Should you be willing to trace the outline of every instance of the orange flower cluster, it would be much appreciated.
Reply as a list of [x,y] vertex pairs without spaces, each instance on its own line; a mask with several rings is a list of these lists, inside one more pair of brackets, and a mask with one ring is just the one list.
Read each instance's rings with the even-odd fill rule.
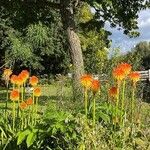
[[126,63],[122,63],[120,64],[113,70],[113,74],[112,72],[114,78],[118,80],[116,81],[121,81],[126,78],[131,71],[132,67],[130,64]]
[[37,85],[39,80],[38,79],[36,76],[32,76],[31,78],[30,76],[29,82],[32,86],[36,86]]
[[[12,76],[11,73],[12,73],[11,71],[7,69],[8,70],[5,70],[4,74],[7,75],[11,75],[10,79],[11,83],[15,85],[15,84],[19,86],[23,86],[23,84],[27,82],[28,78],[29,80],[29,81],[30,85],[34,86],[34,91],[33,92],[34,96],[37,97],[41,96],[41,89],[39,87],[35,87],[38,84],[39,80],[36,76],[34,76],[30,77],[30,80],[29,77],[29,72],[26,70],[22,70],[20,74],[19,75],[15,75],[13,74]],[[22,94],[24,93],[19,93],[19,90],[17,89],[15,89],[11,91],[10,95],[10,99],[13,101],[19,100],[21,94]],[[28,98],[26,101],[22,101],[19,105],[20,109],[24,109],[33,104],[35,103],[33,102],[32,98]]]
[[32,98],[28,98],[26,101],[26,104],[30,106],[31,104],[32,106],[33,102]]
[[12,75],[10,81],[11,79],[11,83],[14,84],[21,86],[19,85],[23,85],[23,83],[25,83],[29,77],[29,72],[27,70],[23,70],[18,76],[16,75]]
[[26,70],[22,70],[21,74],[20,72],[20,77],[22,78],[23,82],[27,82],[26,81],[29,77],[29,72]]
[[37,97],[41,96],[41,90],[38,86],[37,88],[35,88],[33,92],[35,94],[33,95]]
[[93,92],[94,93],[95,93],[99,90],[100,86],[100,84],[99,80],[93,80],[92,83],[91,88]]
[[[12,75],[10,81],[11,79],[11,83],[14,84],[21,86],[22,85],[26,82],[29,77],[29,72],[26,70],[22,70],[22,71],[18,76],[16,75]],[[31,78],[30,76],[29,83],[30,85],[35,86],[38,84],[39,80],[36,76],[32,76]]]
[[32,98],[28,98],[27,100],[20,103],[20,105],[19,106],[21,110],[22,108],[22,110],[27,108],[27,107],[32,105],[33,103],[33,102]]
[[122,81],[125,77],[125,72],[120,68],[115,68],[113,71],[113,75],[116,80],[117,78],[117,81]]
[[10,95],[10,99],[13,101],[15,101],[19,100],[20,95],[18,90],[17,89],[13,89],[15,90],[11,91]]
[[122,63],[118,65],[118,68],[121,68],[124,72],[126,76],[131,72],[132,66],[130,64],[126,63]]
[[131,72],[129,75],[129,77],[133,82],[134,83],[138,82],[140,79],[140,74],[137,72]]
[[109,93],[110,97],[116,98],[115,97],[117,96],[118,92],[118,88],[116,87],[112,87],[109,89]]
[[126,63],[121,63],[123,64],[119,64],[113,71],[113,73],[112,73],[114,78],[118,80],[116,81],[121,81],[127,77],[130,77],[128,78],[134,82],[132,83],[135,83],[140,80],[140,74],[137,72],[131,72],[132,66],[130,64]]
[[94,92],[92,93],[96,93],[99,89],[100,87],[100,83],[99,80],[93,79],[92,75],[87,74],[83,74],[85,75],[81,76],[80,81],[83,87],[85,87],[86,89],[90,89]]
[[12,84],[16,84],[18,79],[17,75],[12,75],[10,79]]
[[21,102],[19,106],[21,108],[19,109],[23,109],[22,110],[27,108],[28,105],[23,101],[24,102]]
[[83,87],[87,88],[87,89],[91,87],[92,83],[92,79],[93,80],[91,75],[87,74],[83,74],[85,75],[81,76],[80,80]]

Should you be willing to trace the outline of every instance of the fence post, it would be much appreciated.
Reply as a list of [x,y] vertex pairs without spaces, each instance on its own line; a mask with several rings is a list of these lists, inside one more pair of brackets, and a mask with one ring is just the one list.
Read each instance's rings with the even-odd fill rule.
[[149,82],[150,80],[150,68],[148,71],[149,77]]

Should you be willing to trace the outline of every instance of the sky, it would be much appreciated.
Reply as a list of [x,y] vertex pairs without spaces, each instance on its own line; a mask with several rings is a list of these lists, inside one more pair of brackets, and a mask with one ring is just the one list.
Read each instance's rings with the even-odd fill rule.
[[115,28],[110,28],[110,27],[107,23],[106,25],[106,29],[112,32],[112,36],[111,34],[110,38],[112,41],[112,48],[119,47],[120,47],[121,51],[121,52],[126,53],[126,52],[131,50],[135,45],[141,41],[150,41],[150,9],[146,9],[148,10],[144,10],[140,12],[139,13],[138,24],[139,28],[140,36],[136,38],[130,38],[126,35],[124,35],[122,31],[118,30]]

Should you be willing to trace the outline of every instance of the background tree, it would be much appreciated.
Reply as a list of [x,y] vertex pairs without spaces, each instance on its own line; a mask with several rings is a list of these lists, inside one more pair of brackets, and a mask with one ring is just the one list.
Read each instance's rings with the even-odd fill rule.
[[83,54],[84,63],[85,67],[85,71],[86,71],[93,74],[100,74],[104,72],[105,70],[105,64],[108,60],[109,49],[110,45],[110,40],[108,40],[108,37],[111,33],[107,31],[103,28],[99,29],[95,28],[90,28],[87,26],[85,26],[86,23],[94,17],[94,15],[91,10],[91,7],[86,3],[84,3],[81,7],[77,14],[76,19],[78,23],[78,31],[81,43],[81,46]]
[[145,70],[150,69],[150,42],[143,41],[143,42],[138,43],[132,51],[133,55],[138,55],[140,60],[141,60],[140,63],[141,61],[139,69],[141,70]]
[[[106,21],[110,21],[111,27],[115,27],[119,26],[119,28],[123,29],[125,34],[127,34],[130,36],[137,36],[138,34],[136,31],[137,27],[138,28],[137,24],[137,20],[138,16],[137,14],[140,10],[144,9],[149,6],[149,1],[147,0],[136,0],[138,1],[128,0],[121,1],[119,0],[101,0],[103,1],[96,0],[90,1],[92,0],[53,0],[55,1],[49,0],[40,0],[36,1],[30,0],[25,1],[21,0],[2,0],[0,6],[6,7],[10,14],[14,14],[10,17],[14,18],[14,24],[17,28],[18,24],[18,20],[24,18],[24,23],[22,27],[27,26],[28,22],[32,23],[38,20],[43,20],[42,16],[41,18],[41,13],[46,11],[45,10],[57,9],[61,15],[62,21],[63,26],[66,32],[67,37],[68,41],[68,46],[70,51],[70,55],[72,60],[74,71],[74,85],[78,87],[79,80],[80,76],[84,71],[84,68],[81,47],[79,37],[78,38],[77,32],[78,32],[75,20],[75,15],[83,4],[84,4],[85,1],[90,7],[94,9],[94,15],[89,21],[84,24],[82,24],[86,26],[90,29],[94,28],[98,31],[102,28],[103,28]],[[21,16],[22,14],[22,18],[20,18]]]
[[[1,40],[0,46],[1,50],[1,66],[6,63],[5,67],[10,67],[12,66],[14,70],[20,70],[23,68],[29,68],[32,73],[37,72],[35,73],[50,74],[65,73],[67,72],[70,61],[68,49],[66,47],[66,37],[62,29],[61,19],[58,12],[54,10],[50,11],[46,9],[40,12],[40,17],[38,13],[34,15],[34,21],[26,18],[22,12],[17,14],[16,17],[12,17],[11,11],[7,11],[7,7],[1,6],[0,18],[1,20],[0,28]],[[16,9],[20,10],[16,4],[12,9]],[[33,14],[35,10],[30,10],[30,13]],[[17,20],[17,23],[15,22],[16,18],[22,18]],[[24,13],[29,13],[28,11]]]

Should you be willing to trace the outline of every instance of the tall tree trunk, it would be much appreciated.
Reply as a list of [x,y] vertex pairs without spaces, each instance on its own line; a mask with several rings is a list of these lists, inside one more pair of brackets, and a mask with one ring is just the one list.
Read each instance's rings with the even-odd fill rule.
[[71,1],[72,0],[62,0],[60,1],[61,7],[61,12],[62,22],[65,29],[67,33],[67,35],[69,46],[70,53],[73,65],[73,71],[74,69],[73,76],[73,84],[74,92],[76,93],[80,87],[80,83],[79,85],[81,75],[84,73],[84,65],[83,60],[81,47],[80,42],[80,40],[76,32],[75,27],[74,14],[73,9],[73,5]]

